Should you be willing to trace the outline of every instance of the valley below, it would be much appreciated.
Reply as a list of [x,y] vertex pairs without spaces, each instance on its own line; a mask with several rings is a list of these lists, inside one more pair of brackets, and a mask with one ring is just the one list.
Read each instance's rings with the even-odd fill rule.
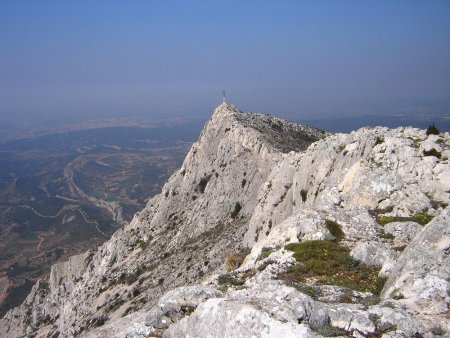
[[13,307],[21,303],[37,279],[47,276],[51,265],[73,255],[96,247],[105,241],[119,228],[130,221],[134,213],[142,209],[150,198],[159,193],[163,184],[180,165],[199,131],[195,125],[150,127],[149,128],[127,127],[114,127],[91,129],[54,134],[12,141],[0,145],[0,317]]

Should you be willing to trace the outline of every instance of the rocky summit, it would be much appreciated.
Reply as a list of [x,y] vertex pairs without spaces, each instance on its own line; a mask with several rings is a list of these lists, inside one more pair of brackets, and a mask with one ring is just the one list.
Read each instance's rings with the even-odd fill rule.
[[363,128],[348,134],[331,134],[263,114],[242,112],[227,103],[216,109],[178,171],[174,173],[157,196],[123,228],[100,247],[53,266],[48,280],[39,280],[21,306],[11,310],[0,321],[0,337],[329,337],[422,337],[449,336],[450,272],[450,134],[427,135],[426,131],[412,128]]

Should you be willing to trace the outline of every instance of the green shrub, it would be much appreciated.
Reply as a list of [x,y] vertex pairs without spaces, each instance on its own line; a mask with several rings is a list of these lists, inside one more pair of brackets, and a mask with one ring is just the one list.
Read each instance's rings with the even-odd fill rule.
[[242,208],[241,204],[238,202],[236,202],[233,210],[230,215],[231,218],[235,219],[239,213]]
[[382,232],[379,236],[384,239],[393,239],[396,237],[393,234],[389,233]]
[[257,260],[262,260],[268,257],[269,257],[269,256],[273,251],[274,253],[274,249],[269,247],[263,247],[261,251],[261,253],[258,258]]
[[319,284],[335,285],[347,287],[356,291],[371,292],[378,295],[381,291],[384,285],[386,279],[378,277],[378,269],[355,261],[349,254],[349,249],[334,242],[317,240],[300,243],[293,243],[289,244],[284,248],[294,252],[293,257],[298,261],[295,265],[289,269],[286,273],[279,275],[279,278],[299,283],[303,283],[310,278],[315,278]]
[[218,283],[221,285],[227,285],[240,286],[244,284],[246,282],[239,279],[237,279],[232,276],[228,274],[223,274],[218,277]]
[[430,215],[425,213],[419,213],[412,216],[412,220],[419,224],[424,225],[428,224],[433,218],[434,217]]
[[383,216],[377,216],[376,220],[379,224],[384,225],[388,223],[395,222],[400,222],[413,221],[422,225],[426,225],[427,224],[435,217],[426,213],[418,213],[416,214],[415,214],[411,217],[405,217]]
[[441,159],[441,156],[442,154],[434,148],[432,148],[432,149],[428,151],[424,150],[423,153],[424,156],[434,156],[438,158],[439,159]]
[[302,202],[305,203],[307,199],[307,193],[308,193],[307,191],[302,189],[300,192],[301,198],[302,198]]
[[226,261],[227,271],[231,271],[237,269],[243,262],[246,256],[250,253],[250,249],[246,248],[237,252],[229,254],[226,257]]
[[381,137],[377,137],[375,141],[375,145],[374,143],[375,146],[380,144],[384,143],[384,138]]
[[335,327],[329,324],[324,324],[316,326],[313,329],[319,334],[325,337],[330,337],[347,336],[347,332],[344,330],[337,327]]
[[426,135],[438,135],[440,132],[440,130],[436,127],[434,123],[431,125],[429,125],[426,131]]
[[320,295],[320,291],[319,293],[315,288],[309,285],[300,283],[296,283],[298,284],[294,284],[294,287],[301,292],[307,295],[316,300],[317,300],[319,295]]
[[407,245],[402,245],[400,246],[394,247],[393,249],[398,252],[402,252],[406,249]]
[[141,240],[138,242],[139,249],[140,248],[143,252],[147,246],[145,241]]
[[201,178],[199,183],[198,184],[199,191],[202,193],[204,193],[206,187],[209,181],[212,176],[212,174],[209,174]]
[[376,219],[379,224],[384,225],[388,223],[394,222],[396,221],[400,221],[402,220],[398,220],[398,217],[388,216],[378,216],[377,219]]
[[327,219],[326,221],[325,219],[325,225],[326,227],[334,237],[338,240],[345,238],[345,235],[340,225],[336,222]]
[[404,297],[402,293],[400,293],[400,289],[396,288],[391,292],[390,298],[391,297],[393,299],[397,300],[404,299]]
[[440,201],[432,200],[431,198],[430,202],[433,208],[434,209],[438,209],[440,208],[445,209],[448,205],[448,203]]
[[431,331],[433,335],[438,336],[444,336],[446,332],[444,332],[446,331],[439,326],[435,326],[437,327],[433,327]]

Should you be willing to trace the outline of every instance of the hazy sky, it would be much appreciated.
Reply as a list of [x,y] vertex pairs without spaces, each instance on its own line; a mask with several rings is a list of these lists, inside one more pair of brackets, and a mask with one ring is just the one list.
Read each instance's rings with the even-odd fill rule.
[[86,117],[162,113],[207,115],[221,100],[221,91],[225,89],[231,101],[243,110],[269,112],[288,116],[311,117],[350,115],[371,112],[435,111],[448,114],[450,105],[450,0],[359,1],[242,1],[110,1],[50,1],[0,0],[0,115],[36,117],[81,115]]

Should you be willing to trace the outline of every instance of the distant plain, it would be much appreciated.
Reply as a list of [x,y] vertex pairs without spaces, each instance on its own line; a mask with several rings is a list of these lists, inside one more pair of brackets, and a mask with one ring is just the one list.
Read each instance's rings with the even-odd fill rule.
[[121,126],[78,130],[25,138],[0,144],[0,316],[22,300],[36,280],[48,274],[51,264],[99,245],[108,238],[120,227],[131,220],[134,213],[142,209],[150,198],[160,192],[162,185],[181,164],[192,143],[198,136],[200,130],[198,125],[173,123],[143,128],[132,126]]

